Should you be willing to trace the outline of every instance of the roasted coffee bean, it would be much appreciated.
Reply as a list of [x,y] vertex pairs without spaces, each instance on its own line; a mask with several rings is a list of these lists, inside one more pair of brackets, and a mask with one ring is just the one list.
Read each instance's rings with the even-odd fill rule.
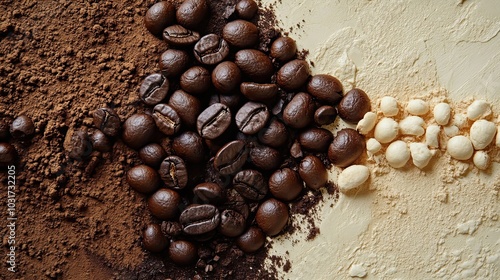
[[236,125],[240,131],[246,134],[254,134],[256,133],[265,126],[270,116],[269,112],[266,105],[259,103],[250,101],[244,104],[237,113],[235,117]]
[[343,87],[340,81],[331,75],[323,74],[318,75],[314,75],[310,80],[307,85],[307,91],[312,95],[322,101],[326,102],[330,105],[335,105],[341,100],[343,91]]
[[153,109],[153,113],[152,115],[158,129],[163,133],[168,136],[174,135],[180,130],[181,126],[181,119],[179,115],[175,109],[166,104],[157,104]]
[[250,213],[250,210],[248,205],[243,197],[236,190],[232,189],[228,189],[226,193],[226,200],[223,205],[221,205],[220,209],[223,210],[230,209],[242,214],[245,220],[247,219]]
[[224,61],[216,66],[212,72],[212,82],[216,89],[223,93],[227,94],[232,93],[237,89],[241,82],[241,71],[235,63],[230,61]]
[[259,130],[258,137],[259,141],[263,144],[274,148],[278,148],[285,144],[288,139],[289,135],[286,127],[280,120],[273,118],[269,123],[269,124],[260,131]]
[[221,148],[217,153],[214,158],[214,166],[217,171],[222,175],[228,175],[237,173],[245,163],[247,159],[248,155],[248,149],[247,149],[244,141],[240,140],[235,140],[228,143]]
[[300,133],[298,137],[298,141],[303,149],[313,152],[327,152],[329,146],[333,139],[333,135],[332,132],[326,129],[313,127],[305,130]]
[[162,162],[160,166],[159,173],[161,178],[164,182],[167,187],[175,189],[182,189],[187,186],[188,178],[188,174],[185,163],[183,159],[177,156],[167,156]]
[[278,60],[278,61],[283,63],[288,61],[294,58],[296,54],[297,50],[296,41],[289,37],[278,37],[272,44],[270,50],[270,56]]
[[263,175],[259,172],[255,170],[247,169],[248,170],[243,170],[237,173],[233,179],[233,188],[237,191],[244,197],[251,200],[258,201],[264,198],[267,193],[267,183]]
[[250,48],[254,46],[258,43],[259,39],[259,31],[257,27],[252,23],[248,21],[244,20],[235,20],[228,23],[223,27],[222,36],[229,44],[238,48]]
[[190,94],[197,95],[203,94],[209,90],[211,85],[211,79],[210,72],[206,69],[200,66],[195,66],[190,68],[183,73],[180,78],[180,85],[183,90]]
[[198,235],[206,233],[211,231],[215,229],[219,226],[220,220],[220,214],[218,210],[215,206],[208,204],[202,204],[188,207],[182,212],[179,218],[179,222],[182,224],[184,233],[191,235]]
[[168,220],[173,219],[177,216],[179,211],[178,207],[181,202],[181,197],[176,191],[169,189],[161,188],[150,196],[147,201],[149,209],[152,215],[161,220]]
[[94,125],[106,135],[112,137],[114,137],[118,135],[120,131],[121,122],[119,117],[113,109],[109,108],[101,108],[93,111],[93,119]]
[[240,108],[240,105],[242,101],[242,98],[240,94],[227,95],[223,94],[216,93],[210,96],[209,105],[212,105],[216,103],[220,103],[225,105],[232,110],[236,111],[236,110]]
[[242,72],[255,82],[261,83],[265,83],[269,82],[274,72],[274,68],[272,63],[268,56],[262,52],[257,50],[251,49],[245,49],[238,51],[235,55],[235,62]]
[[12,164],[17,158],[17,153],[15,149],[11,144],[7,143],[0,143],[0,166],[5,166],[9,164]]
[[180,25],[175,25],[167,27],[163,31],[163,38],[169,45],[178,46],[187,46],[195,44],[200,38],[200,34],[198,32],[187,29]]
[[69,157],[76,160],[82,160],[87,157],[92,153],[92,144],[86,131],[82,130],[78,130],[74,131],[73,130],[69,130],[66,136],[65,145],[64,145]]
[[209,65],[213,65],[217,64],[225,59],[229,53],[229,46],[226,41],[215,34],[209,34],[204,36],[195,44],[194,49],[194,56],[200,63]]
[[219,232],[223,235],[230,237],[234,237],[238,236],[244,232],[246,224],[244,217],[239,213],[235,211],[227,209],[223,211],[220,216]]
[[312,96],[304,92],[300,92],[294,96],[292,100],[287,104],[283,111],[283,121],[288,125],[294,128],[304,128],[311,124],[314,118],[315,106]]
[[141,85],[139,92],[139,97],[145,104],[150,106],[155,105],[159,103],[167,96],[169,88],[169,83],[168,79],[161,74],[155,73],[147,76]]
[[289,214],[288,206],[284,203],[280,201],[273,198],[270,198],[262,203],[259,207],[256,214],[256,220],[257,224],[267,235],[272,236],[276,235],[281,232],[288,222]]
[[7,120],[8,119],[0,119],[0,141],[3,140],[7,140],[7,137],[8,139],[10,135],[9,128],[10,126]]
[[182,50],[169,49],[161,54],[159,64],[160,69],[162,73],[165,77],[175,77],[179,76],[189,67],[190,59],[188,53]]
[[170,2],[166,1],[162,1],[157,3],[150,7],[146,13],[144,21],[146,27],[153,35],[157,36],[161,36],[162,32],[166,27],[174,22],[175,18],[175,8]]
[[290,148],[290,155],[294,158],[299,158],[303,157],[303,153],[302,148],[297,140],[296,139]]
[[123,126],[122,139],[128,146],[134,149],[138,149],[151,142],[154,135],[156,131],[156,127],[154,119],[150,116],[145,114],[134,114],[125,121]]
[[289,91],[293,91],[298,89],[302,87],[306,82],[309,77],[310,73],[310,69],[308,63],[304,60],[296,59],[288,62],[279,69],[277,73],[277,84],[282,88]]
[[252,226],[245,232],[236,239],[236,243],[239,248],[246,253],[253,253],[257,251],[264,246],[266,237],[265,236],[265,235],[260,228],[253,226]]
[[183,26],[193,29],[199,27],[200,23],[205,19],[208,14],[209,10],[206,0],[186,0],[181,4],[177,10],[176,15],[177,22]]
[[249,20],[253,18],[257,12],[258,10],[258,6],[256,2],[252,0],[242,0],[237,3],[235,8],[238,15],[241,19]]
[[219,203],[223,200],[224,196],[224,192],[223,190],[218,184],[210,182],[199,183],[193,190],[193,193],[205,203],[217,204]]
[[176,90],[171,96],[167,104],[174,109],[177,113],[182,121],[182,125],[185,125],[189,127],[195,127],[197,120],[197,118],[201,111],[201,104],[199,100],[195,97],[181,90]]
[[262,170],[268,171],[276,169],[281,165],[282,161],[282,157],[278,150],[265,146],[259,146],[261,145],[251,148],[249,156],[251,161],[253,165]]
[[109,152],[111,151],[113,144],[109,138],[101,131],[99,130],[95,130],[90,137],[91,143],[94,150],[104,153]]
[[240,90],[243,95],[247,98],[252,101],[263,102],[267,102],[275,100],[278,96],[278,87],[274,84],[262,84],[250,82],[243,82],[240,86]]
[[193,264],[198,258],[197,248],[195,244],[191,242],[182,240],[178,240],[170,243],[169,249],[168,251],[170,260],[176,264],[183,266]]
[[126,178],[127,182],[132,188],[138,192],[146,194],[150,194],[157,190],[160,184],[160,178],[157,172],[152,168],[146,165],[139,165],[130,169],[127,173]]
[[143,245],[145,249],[151,252],[157,253],[161,252],[166,249],[169,245],[169,241],[163,233],[162,234],[161,226],[157,224],[148,224],[143,232]]
[[176,155],[180,157],[189,163],[199,163],[203,162],[206,153],[203,138],[195,132],[191,131],[186,131],[174,138],[172,143],[172,147]]
[[176,237],[182,234],[182,226],[179,222],[175,221],[163,221],[161,224],[161,229],[163,234],[169,237]]
[[319,158],[315,156],[309,155],[304,158],[301,162],[299,166],[299,174],[301,178],[305,183],[307,187],[311,188],[316,190],[325,186],[328,179],[328,175],[326,167],[323,163]]
[[364,91],[360,89],[354,88],[345,94],[341,101],[337,106],[338,114],[344,121],[355,123],[359,122],[363,118],[365,114],[371,110],[370,99]]
[[273,196],[281,200],[290,201],[298,197],[303,189],[303,183],[299,176],[296,172],[289,168],[285,168],[275,171],[269,178],[269,189]]
[[197,123],[197,128],[199,135],[204,138],[209,139],[214,139],[218,137],[224,133],[229,126],[231,122],[231,112],[229,108],[225,105],[220,103],[216,103],[211,105],[206,109],[198,116]]
[[10,133],[14,139],[15,138],[22,139],[31,136],[35,131],[35,127],[33,122],[32,119],[25,115],[20,115],[22,116],[19,116],[13,120],[10,126]]
[[315,124],[319,126],[328,125],[334,122],[337,116],[337,112],[335,108],[332,106],[328,105],[324,105],[315,110],[314,119]]
[[364,137],[355,130],[353,129],[347,128],[339,131],[330,145],[328,151],[328,157],[331,163],[339,167],[346,167],[350,165],[355,162],[358,157],[362,155],[364,151],[366,146]]
[[138,154],[140,159],[146,164],[152,167],[158,167],[167,155],[165,151],[162,146],[156,143],[152,143],[145,146],[140,149]]

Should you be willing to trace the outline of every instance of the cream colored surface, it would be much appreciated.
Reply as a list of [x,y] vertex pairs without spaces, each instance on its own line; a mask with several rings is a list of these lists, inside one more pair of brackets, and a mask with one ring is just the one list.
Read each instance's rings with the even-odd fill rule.
[[[439,151],[422,171],[409,162],[403,169],[391,169],[381,154],[367,160],[366,164],[371,170],[370,179],[355,193],[341,194],[338,201],[327,195],[317,211],[320,233],[313,241],[306,241],[307,230],[275,239],[271,254],[283,256],[291,261],[291,268],[288,273],[281,272],[282,279],[349,279],[354,276],[369,279],[500,279],[500,223],[499,218],[500,162],[499,149],[490,145],[486,150],[493,161],[486,171],[479,171],[470,160],[463,162],[452,159],[445,152],[447,137],[441,134]],[[330,73],[343,81],[346,91],[355,86],[364,90],[372,100],[373,110],[378,109],[378,99],[386,95],[398,98],[400,112],[395,118],[398,122],[407,115],[403,112],[409,100],[419,98],[428,102],[432,113],[433,106],[443,101],[451,105],[453,121],[457,122],[458,134],[467,136],[471,123],[462,119],[473,99],[483,99],[492,104],[493,114],[486,119],[497,123],[500,110],[500,3],[496,0],[463,1],[455,0],[371,1],[365,0],[355,1],[283,0],[275,4],[276,15],[285,31],[293,27],[290,36],[296,39],[299,47],[310,51],[308,58],[314,62],[313,73]],[[425,136],[409,138],[397,137],[407,142],[425,142]],[[340,169],[332,168],[331,179],[336,182]],[[424,117],[427,125],[435,124],[431,113]],[[263,0],[265,7],[275,1]],[[298,220],[293,220],[294,225],[304,225]]]

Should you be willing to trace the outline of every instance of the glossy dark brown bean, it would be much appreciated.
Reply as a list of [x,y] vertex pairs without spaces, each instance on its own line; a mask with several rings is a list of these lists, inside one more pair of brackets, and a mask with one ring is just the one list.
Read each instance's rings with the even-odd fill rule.
[[69,157],[76,160],[82,160],[89,156],[92,152],[93,148],[92,143],[86,131],[82,130],[78,130],[74,131],[69,131],[70,135],[66,136],[69,137],[69,141],[65,146]]
[[301,162],[299,166],[299,174],[302,180],[305,182],[306,186],[312,189],[318,189],[323,187],[327,184],[328,176],[327,170],[323,162],[319,158],[315,156],[309,155],[304,158]]
[[181,75],[180,80],[180,85],[183,90],[190,94],[197,95],[203,94],[209,90],[211,85],[211,79],[210,72],[206,69],[200,66],[193,66],[187,70]]
[[260,228],[253,226],[252,226],[245,232],[236,239],[236,243],[239,248],[246,253],[253,253],[257,251],[264,246],[265,242],[265,235]]
[[160,104],[156,105],[153,109],[153,113],[152,115],[158,129],[163,133],[168,136],[173,135],[179,131],[181,127],[181,120],[178,114],[173,108],[166,104]]
[[183,26],[188,27],[186,28],[196,29],[200,24],[205,19],[208,14],[209,10],[206,0],[186,0],[181,4],[177,10],[176,15],[177,22]]
[[325,105],[316,109],[314,116],[314,121],[316,125],[320,126],[324,125],[328,125],[334,122],[337,116],[337,112],[335,108],[335,107],[329,105]]
[[7,140],[10,136],[9,128],[10,126],[8,121],[5,117],[4,119],[0,119],[0,141],[5,140]]
[[243,99],[240,94],[224,95],[226,94],[215,93],[210,96],[209,105],[212,105],[216,103],[221,103],[225,105],[231,109],[229,110],[232,110],[237,111],[240,107],[242,100]]
[[232,93],[237,89],[241,82],[241,71],[235,63],[230,61],[224,61],[216,66],[212,72],[212,82],[216,89],[223,93],[227,94]]
[[176,90],[171,96],[167,104],[174,109],[177,113],[181,119],[182,125],[186,125],[188,127],[195,127],[197,120],[197,118],[201,111],[201,104],[199,100],[195,97],[181,90]]
[[93,112],[93,121],[95,126],[107,136],[114,137],[118,135],[120,131],[121,122],[119,117],[113,109],[109,108],[99,108]]
[[195,244],[191,242],[182,240],[178,240],[170,243],[168,251],[170,260],[176,264],[183,266],[193,264],[198,258],[197,248]]
[[122,139],[128,146],[134,149],[138,149],[151,142],[154,135],[156,131],[156,127],[154,119],[150,116],[145,114],[134,114],[125,121],[123,126]]
[[181,201],[181,197],[176,191],[169,189],[161,188],[149,197],[147,203],[148,203],[148,207],[152,215],[159,219],[164,220],[168,220],[173,219],[177,216],[179,211],[178,207]]
[[200,38],[200,34],[198,32],[190,30],[180,25],[175,25],[167,27],[163,31],[163,38],[169,45],[176,46],[187,46],[195,44]]
[[371,110],[371,106],[369,97],[364,91],[360,89],[354,88],[345,94],[341,101],[337,106],[338,115],[345,121],[355,123],[359,122],[363,118],[365,114]]
[[161,224],[161,229],[163,233],[169,237],[176,237],[182,234],[182,226],[179,222],[175,221],[163,221]]
[[10,133],[13,138],[16,138],[21,139],[26,138],[32,135],[35,131],[35,127],[33,122],[31,118],[25,115],[20,115],[22,116],[19,116],[13,120],[10,126]]
[[144,23],[147,29],[154,35],[160,37],[164,28],[165,28],[174,22],[175,18],[175,8],[170,2],[166,1],[162,1],[155,4],[148,9],[145,16]]
[[256,2],[252,0],[242,0],[237,3],[235,8],[238,15],[241,19],[249,20],[253,18],[257,12],[258,10],[258,6]]
[[259,39],[259,31],[257,27],[252,23],[248,21],[244,20],[235,20],[228,23],[223,27],[222,36],[229,44],[238,48],[250,48],[254,46],[258,43]]
[[17,158],[17,153],[15,149],[11,144],[7,143],[0,143],[0,166],[3,166],[14,163]]
[[267,126],[262,129],[258,134],[258,138],[261,143],[269,146],[274,148],[278,148],[285,144],[288,139],[289,135],[286,126],[282,122],[277,119],[272,119]]
[[147,105],[155,105],[159,103],[167,96],[169,88],[169,83],[168,79],[161,74],[155,73],[147,76],[141,85],[139,91],[139,98]]
[[355,162],[358,157],[362,155],[364,151],[366,146],[364,137],[355,130],[353,129],[347,128],[339,131],[330,145],[328,151],[328,157],[332,164],[341,167],[346,167],[350,165]]
[[320,74],[312,76],[307,85],[307,91],[312,95],[322,101],[326,102],[330,105],[335,105],[341,100],[343,91],[343,87],[340,81],[334,77],[330,75],[324,74]]
[[166,249],[169,245],[169,241],[163,233],[162,234],[161,226],[157,224],[150,224],[146,226],[143,232],[143,247],[147,250],[151,252],[159,253]]
[[162,146],[156,143],[151,143],[141,148],[138,153],[140,159],[146,164],[152,167],[158,167],[167,155],[165,151]]
[[201,136],[195,132],[191,131],[186,131],[174,138],[172,144],[172,148],[176,155],[180,157],[189,163],[199,163],[203,162],[205,155],[205,149],[204,142]]
[[311,124],[314,118],[315,106],[312,96],[306,93],[300,92],[294,96],[292,100],[287,104],[283,111],[283,121],[288,125],[294,128],[304,128]]
[[188,53],[182,50],[169,49],[161,54],[159,64],[160,69],[163,75],[168,78],[171,77],[175,77],[179,76],[189,67],[190,59]]
[[181,214],[179,218],[179,221],[183,227],[184,234],[192,235],[198,235],[210,232],[218,227],[220,223],[220,214],[218,210],[215,206],[208,204],[204,204],[198,205],[191,206],[185,209]]
[[248,149],[247,149],[244,141],[240,140],[235,140],[228,143],[221,148],[217,153],[214,158],[214,166],[217,171],[222,175],[226,175],[233,174],[237,173],[245,163],[247,159],[248,155]]
[[236,114],[235,119],[238,129],[242,132],[246,134],[255,134],[266,125],[270,115],[266,105],[259,103],[250,101],[244,104]]
[[90,138],[92,145],[93,149],[95,150],[103,153],[110,152],[112,148],[113,144],[111,140],[101,131],[100,130],[96,130],[91,134]]
[[218,137],[224,133],[229,126],[232,120],[231,116],[231,112],[229,108],[225,105],[221,103],[216,103],[211,105],[207,108],[198,116],[197,123],[197,128],[199,135],[204,138],[209,139],[214,139]]
[[188,180],[188,174],[185,163],[183,159],[177,156],[169,156],[164,159],[160,165],[159,174],[162,180],[163,180],[167,187],[175,189],[180,189],[184,188],[187,184]]
[[275,149],[270,147],[264,146],[257,146],[252,148],[251,149],[249,155],[251,163],[259,169],[265,171],[269,171],[277,169],[281,165],[282,161],[282,157],[280,153]]
[[230,209],[242,214],[245,220],[247,219],[250,213],[250,210],[248,205],[243,197],[236,190],[232,189],[228,189],[226,192],[226,199],[224,203],[220,206],[220,209],[223,210]]
[[262,174],[258,171],[250,169],[246,169],[241,171],[237,173],[233,179],[233,188],[237,191],[244,197],[251,200],[258,201],[264,198],[267,193],[267,183]]
[[327,152],[329,146],[333,139],[333,134],[329,130],[322,128],[318,128],[314,127],[305,130],[300,133],[298,137],[298,140],[302,148],[308,151],[315,152]]
[[285,168],[275,171],[269,178],[268,186],[270,191],[275,198],[286,201],[290,201],[298,197],[303,189],[303,183],[300,178],[298,173],[289,168]]
[[270,81],[270,79],[274,72],[274,68],[272,63],[268,56],[262,52],[257,50],[251,49],[244,49],[246,50],[241,50],[236,53],[234,61],[241,70],[246,75],[255,82],[262,83],[266,83]]
[[225,59],[229,53],[229,46],[226,41],[215,34],[209,34],[204,36],[195,44],[194,49],[194,56],[200,63],[210,65],[214,65],[219,63]]
[[146,165],[139,165],[134,167],[133,167],[127,172],[126,179],[128,184],[136,191],[141,193],[148,194],[152,193],[157,190],[160,184],[160,178],[157,172],[152,168]]
[[223,190],[218,184],[210,182],[199,183],[193,190],[193,193],[205,203],[216,204],[220,203],[223,200],[224,196],[224,192]]
[[230,237],[234,237],[238,236],[244,232],[246,224],[244,217],[239,213],[233,210],[226,209],[221,213],[220,224],[218,229],[221,234]]
[[240,90],[243,95],[251,101],[264,102],[272,101],[278,97],[278,88],[276,84],[262,84],[250,82],[243,82],[240,86]]
[[278,37],[272,44],[270,50],[270,56],[274,58],[283,63],[288,61],[294,58],[296,54],[297,50],[296,41],[289,37]]
[[272,198],[263,202],[259,207],[256,214],[256,220],[257,224],[267,235],[272,236],[279,234],[287,224],[289,216],[288,206],[284,203],[278,200]]
[[296,59],[288,62],[279,69],[277,73],[277,84],[282,88],[286,90],[291,91],[296,90],[302,87],[307,81],[310,75],[310,69],[308,63],[304,60]]

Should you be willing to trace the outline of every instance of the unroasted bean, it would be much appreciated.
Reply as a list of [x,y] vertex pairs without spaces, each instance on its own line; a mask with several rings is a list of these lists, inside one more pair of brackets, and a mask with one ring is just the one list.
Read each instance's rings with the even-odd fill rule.
[[175,189],[180,189],[184,188],[187,184],[188,180],[188,175],[185,163],[180,157],[176,156],[169,156],[164,159],[160,166],[159,172],[161,179],[165,182],[166,186]]
[[231,112],[229,108],[225,105],[220,103],[216,103],[211,105],[206,109],[198,116],[197,123],[197,128],[199,135],[204,138],[209,139],[214,139],[222,135],[229,126],[231,122]]
[[277,82],[279,86],[286,90],[292,91],[298,89],[304,85],[309,77],[310,73],[310,69],[308,64],[305,60],[296,59],[287,63],[281,67],[277,73]]
[[215,34],[208,34],[203,37],[195,44],[194,49],[194,55],[197,60],[201,63],[209,65],[214,65],[224,60],[229,53],[229,46],[226,41]]
[[248,199],[256,201],[263,199],[267,193],[267,183],[261,173],[255,170],[247,169],[248,170],[243,170],[237,173],[233,179],[233,188],[239,192],[242,196]]
[[307,187],[314,189],[318,189],[325,186],[328,180],[328,176],[327,169],[319,158],[315,156],[309,155],[304,158],[301,162],[299,168],[299,174],[302,179],[305,183]]
[[245,163],[248,156],[248,149],[247,149],[244,141],[240,140],[235,140],[228,143],[221,148],[217,153],[214,158],[214,166],[217,171],[222,175],[226,175],[233,174],[237,173]]
[[180,214],[179,221],[183,225],[183,230],[186,234],[193,235],[198,235],[210,232],[218,227],[220,222],[220,214],[218,210],[215,206],[208,204],[202,204],[188,207]]
[[270,115],[266,105],[259,103],[250,101],[243,105],[237,113],[235,117],[236,125],[240,131],[246,134],[254,134],[256,133],[265,126]]
[[174,25],[168,27],[163,30],[163,37],[166,42],[174,46],[187,46],[191,45],[195,43],[200,39],[200,35],[198,32],[187,29],[180,25]]
[[262,52],[257,50],[251,49],[246,49],[238,51],[235,55],[235,59],[234,61],[241,70],[246,75],[255,82],[262,83],[269,82],[274,72],[274,68],[272,63],[268,56]]
[[181,126],[181,120],[177,112],[173,108],[166,104],[157,104],[153,110],[153,118],[157,126],[161,132],[168,136],[173,135],[178,132]]
[[340,101],[342,97],[343,87],[339,80],[334,77],[330,75],[324,74],[320,74],[318,75],[314,75],[310,80],[307,85],[307,91],[312,95],[322,101],[326,102],[330,105],[336,105]]
[[258,43],[259,39],[259,31],[257,27],[252,23],[248,21],[244,20],[236,20],[226,24],[223,29],[222,33],[222,37],[230,44],[238,48],[248,48],[252,47]]
[[346,167],[352,164],[364,151],[366,146],[364,137],[361,135],[354,129],[347,128],[339,131],[330,145],[328,151],[328,157],[332,164],[336,165],[340,167]]

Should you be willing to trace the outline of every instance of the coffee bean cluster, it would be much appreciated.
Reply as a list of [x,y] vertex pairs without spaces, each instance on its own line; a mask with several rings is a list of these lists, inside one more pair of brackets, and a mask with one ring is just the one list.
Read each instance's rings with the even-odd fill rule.
[[[146,112],[132,115],[121,125],[119,117],[109,108],[98,109],[94,114],[94,123],[105,139],[120,135],[124,143],[137,151],[143,164],[130,168],[126,175],[126,181],[135,191],[148,195],[147,205],[151,213],[162,224],[149,224],[143,232],[143,247],[152,252],[167,251],[171,260],[180,265],[190,264],[198,260],[197,245],[221,237],[232,238],[243,252],[252,253],[263,247],[266,236],[276,236],[286,227],[290,215],[288,203],[295,200],[308,189],[317,190],[325,186],[328,179],[327,166],[331,163],[344,167],[353,163],[364,150],[364,138],[354,129],[342,129],[336,137],[322,126],[332,124],[339,113],[347,121],[356,122],[370,109],[368,96],[361,89],[353,89],[344,96],[342,83],[331,75],[311,75],[309,64],[297,56],[296,42],[288,37],[277,37],[269,47],[269,53],[258,50],[260,29],[252,22],[258,12],[257,4],[252,0],[241,0],[234,8],[234,13],[219,34],[202,34],[200,30],[211,14],[206,0],[186,0],[177,8],[165,1],[154,4],[146,13],[145,26],[151,33],[165,41],[169,48],[159,57],[159,72],[146,76],[139,90],[139,99],[150,108]],[[158,139],[158,130],[166,139]]]
[[0,167],[6,166],[12,164],[16,162],[18,158],[18,153],[13,145],[8,140],[21,141],[27,141],[34,135],[35,131],[35,126],[31,118],[25,115],[20,115],[10,122],[6,119],[0,119]]

